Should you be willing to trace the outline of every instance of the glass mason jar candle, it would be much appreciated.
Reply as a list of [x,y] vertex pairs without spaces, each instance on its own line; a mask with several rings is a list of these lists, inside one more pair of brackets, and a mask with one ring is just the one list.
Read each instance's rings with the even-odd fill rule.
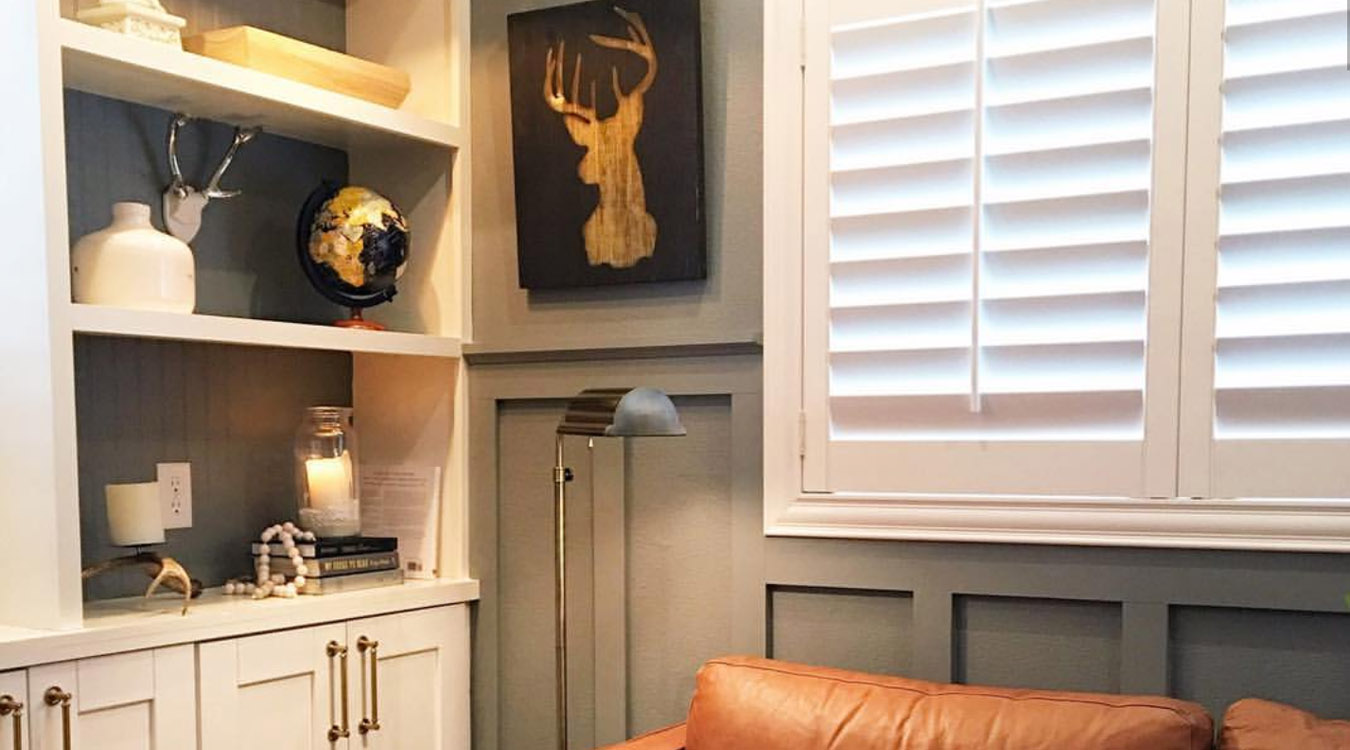
[[297,432],[294,445],[295,469],[300,526],[322,538],[353,536],[360,534],[359,486],[357,441],[352,409],[344,407],[317,406],[309,408]]

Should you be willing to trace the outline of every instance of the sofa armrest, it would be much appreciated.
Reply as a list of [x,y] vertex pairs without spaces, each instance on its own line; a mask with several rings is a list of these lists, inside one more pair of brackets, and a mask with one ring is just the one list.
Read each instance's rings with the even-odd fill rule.
[[686,733],[684,723],[675,725],[638,736],[625,743],[610,746],[598,750],[684,750]]

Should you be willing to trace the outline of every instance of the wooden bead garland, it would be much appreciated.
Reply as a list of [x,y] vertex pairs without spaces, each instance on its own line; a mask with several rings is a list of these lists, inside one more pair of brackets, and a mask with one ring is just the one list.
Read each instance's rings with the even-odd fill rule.
[[[316,541],[316,536],[313,532],[302,530],[290,521],[265,528],[260,535],[262,546],[256,560],[255,583],[233,579],[226,582],[224,589],[225,595],[247,595],[256,600],[271,597],[286,598],[295,598],[306,583],[309,570],[297,545],[297,541],[312,543]],[[296,576],[288,583],[284,574],[272,574],[270,570],[270,543],[277,538],[290,560]]]

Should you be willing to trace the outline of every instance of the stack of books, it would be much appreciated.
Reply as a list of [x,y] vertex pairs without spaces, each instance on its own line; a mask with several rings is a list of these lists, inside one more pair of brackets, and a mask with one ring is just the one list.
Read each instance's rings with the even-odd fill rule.
[[[404,574],[400,563],[397,537],[353,537],[330,540],[320,539],[311,543],[302,542],[297,545],[307,570],[306,583],[298,592],[307,595],[329,594],[404,583]],[[289,579],[296,575],[295,567],[281,544],[276,542],[265,545],[260,542],[253,542],[252,553],[255,558],[262,553],[264,546],[268,548],[270,570],[274,574],[283,574]]]

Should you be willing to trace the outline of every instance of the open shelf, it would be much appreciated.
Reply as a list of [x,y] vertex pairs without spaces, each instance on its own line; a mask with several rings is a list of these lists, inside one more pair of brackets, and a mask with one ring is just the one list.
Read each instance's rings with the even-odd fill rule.
[[260,126],[267,132],[346,150],[358,146],[383,147],[414,144],[440,149],[458,149],[463,142],[463,132],[453,125],[184,51],[165,44],[130,37],[63,18],[59,23],[65,86],[77,90],[237,125]]
[[104,336],[191,341],[239,345],[344,351],[358,353],[397,354],[447,358],[458,358],[461,353],[460,340],[453,338],[400,332],[345,329],[331,326],[206,315],[149,311],[71,303],[69,318],[73,332]]
[[0,628],[0,669],[83,658],[95,655],[233,637],[472,601],[479,597],[479,584],[477,580],[435,579],[331,595],[257,600],[244,596],[227,596],[218,588],[209,589],[193,602],[186,616],[181,614],[181,597],[160,594],[149,600],[139,597],[86,602],[83,628],[51,631]]

